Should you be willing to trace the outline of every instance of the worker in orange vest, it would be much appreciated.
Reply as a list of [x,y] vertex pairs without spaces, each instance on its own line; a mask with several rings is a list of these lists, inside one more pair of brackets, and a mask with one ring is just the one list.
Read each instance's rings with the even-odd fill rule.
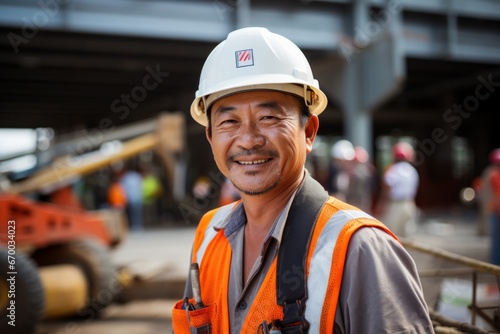
[[111,183],[108,189],[108,202],[111,207],[118,210],[125,210],[127,202],[127,198],[124,190],[119,180],[118,175],[113,175]]
[[319,126],[318,116],[326,107],[327,99],[314,78],[307,60],[298,47],[287,39],[264,28],[244,28],[233,32],[213,50],[207,59],[201,73],[199,89],[191,106],[191,114],[195,121],[206,127],[206,136],[211,146],[217,166],[240,192],[241,200],[206,213],[198,225],[193,245],[191,265],[185,297],[173,307],[173,327],[174,333],[401,333],[434,333],[414,262],[393,234],[380,222],[362,211],[327,194],[323,187],[308,174],[304,167],[306,156],[311,151]]
[[490,165],[482,172],[481,181],[482,186],[481,188],[482,196],[484,200],[486,208],[486,216],[489,222],[491,242],[490,243],[490,260],[493,264],[500,265],[500,147],[490,151],[489,158]]

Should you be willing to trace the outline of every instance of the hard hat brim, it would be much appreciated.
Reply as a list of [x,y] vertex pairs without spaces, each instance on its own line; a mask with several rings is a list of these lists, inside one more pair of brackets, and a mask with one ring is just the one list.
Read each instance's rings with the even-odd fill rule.
[[208,121],[206,111],[215,101],[228,96],[244,92],[260,90],[269,90],[278,91],[294,95],[305,99],[311,113],[315,115],[321,114],[327,106],[327,97],[319,88],[319,83],[315,81],[316,87],[294,77],[283,75],[271,75],[265,79],[261,76],[248,77],[244,85],[235,85],[235,83],[228,81],[211,89],[202,96],[198,96],[199,91],[197,91],[196,98],[192,103],[190,109],[191,115],[195,121],[204,126],[208,126]]

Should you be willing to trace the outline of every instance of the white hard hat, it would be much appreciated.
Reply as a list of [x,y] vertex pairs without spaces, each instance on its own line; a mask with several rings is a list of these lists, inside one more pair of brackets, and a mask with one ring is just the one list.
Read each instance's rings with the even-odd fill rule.
[[225,41],[216,46],[206,60],[201,73],[199,87],[195,95],[195,99],[191,106],[191,116],[200,124],[207,126],[206,110],[217,100],[225,96],[245,91],[266,89],[287,92],[303,98],[311,113],[317,115],[325,109],[327,104],[327,99],[324,93],[320,90],[318,81],[313,78],[313,74],[307,59],[299,48],[289,40],[264,28],[251,27],[237,30],[230,33]]
[[355,150],[351,142],[347,140],[343,139],[338,141],[332,146],[331,152],[331,156],[336,159],[342,160],[349,161],[353,160],[355,157]]

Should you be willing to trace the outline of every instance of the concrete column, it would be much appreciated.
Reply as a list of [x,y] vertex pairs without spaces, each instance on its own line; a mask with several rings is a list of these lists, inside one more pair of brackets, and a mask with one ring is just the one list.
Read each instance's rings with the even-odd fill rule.
[[236,3],[236,26],[239,30],[239,28],[249,27],[251,22],[250,17],[250,0],[237,0]]
[[457,45],[458,37],[458,28],[457,15],[454,10],[450,0],[447,9],[447,49],[449,56],[455,56],[455,49]]
[[363,54],[359,54],[354,56],[348,64],[346,64],[344,75],[344,98],[343,102],[344,116],[344,128],[345,138],[350,141],[356,146],[362,146],[367,150],[371,157],[373,156],[372,121],[372,116],[370,110],[364,109],[363,102],[364,87],[363,80],[363,72],[364,68],[363,63]]
[[372,145],[373,147],[372,130],[372,116],[370,112],[364,111],[356,110],[356,107],[346,105],[345,116],[346,123],[344,124],[345,128],[346,139],[352,142],[353,145],[358,146],[362,146],[367,150],[371,157],[373,157],[373,152]]
[[[363,146],[372,157],[372,118],[369,111],[363,109],[364,80],[365,58],[362,51],[360,54],[353,54],[349,62],[346,64],[344,82],[346,85],[344,105],[344,129],[345,137],[355,145]],[[362,34],[369,20],[369,7],[366,0],[358,0],[353,3],[353,29],[354,41],[362,41],[364,37],[357,34]]]

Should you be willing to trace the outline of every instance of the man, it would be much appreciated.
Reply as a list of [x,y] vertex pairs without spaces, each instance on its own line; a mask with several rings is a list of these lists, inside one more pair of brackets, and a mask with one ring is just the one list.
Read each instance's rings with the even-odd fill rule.
[[327,184],[327,190],[329,194],[345,202],[349,194],[349,190],[352,173],[353,161],[355,158],[355,152],[353,144],[346,139],[341,139],[332,145],[331,152],[331,160],[329,164],[329,172]]
[[417,222],[417,207],[415,203],[415,199],[419,184],[419,176],[417,171],[411,163],[414,158],[414,149],[408,142],[399,142],[394,145],[392,151],[394,162],[388,167],[383,176],[382,195],[383,207],[383,218],[382,220],[391,231],[398,236],[402,237],[406,237],[410,235],[415,231]]
[[347,202],[368,213],[372,212],[372,206],[373,194],[375,189],[376,171],[375,167],[369,160],[369,155],[366,149],[360,146],[354,147],[355,157],[353,162],[352,173],[349,182],[349,189],[348,196],[346,200]]
[[500,148],[496,148],[491,151],[489,155],[489,159],[490,165],[483,171],[481,179],[481,195],[485,204],[485,215],[489,222],[491,240],[490,247],[490,260],[492,264],[500,265]]
[[[211,52],[202,70],[199,89],[191,109],[192,117],[205,128],[219,170],[240,190],[241,200],[207,213],[198,226],[193,245],[192,266],[184,300],[177,303],[173,310],[174,333],[329,333],[433,333],[414,262],[388,229],[369,215],[326,194],[325,190],[304,169],[306,155],[311,152],[319,124],[318,115],[325,109],[327,101],[303,54],[292,42],[263,28],[245,28],[233,32]],[[301,233],[305,226],[311,226],[310,232]]]
[[142,181],[143,183],[142,175],[138,172],[136,168],[130,168],[125,171],[121,177],[120,182],[125,192],[127,200],[126,210],[129,223],[129,227],[131,232],[141,232],[143,229],[143,204]]

